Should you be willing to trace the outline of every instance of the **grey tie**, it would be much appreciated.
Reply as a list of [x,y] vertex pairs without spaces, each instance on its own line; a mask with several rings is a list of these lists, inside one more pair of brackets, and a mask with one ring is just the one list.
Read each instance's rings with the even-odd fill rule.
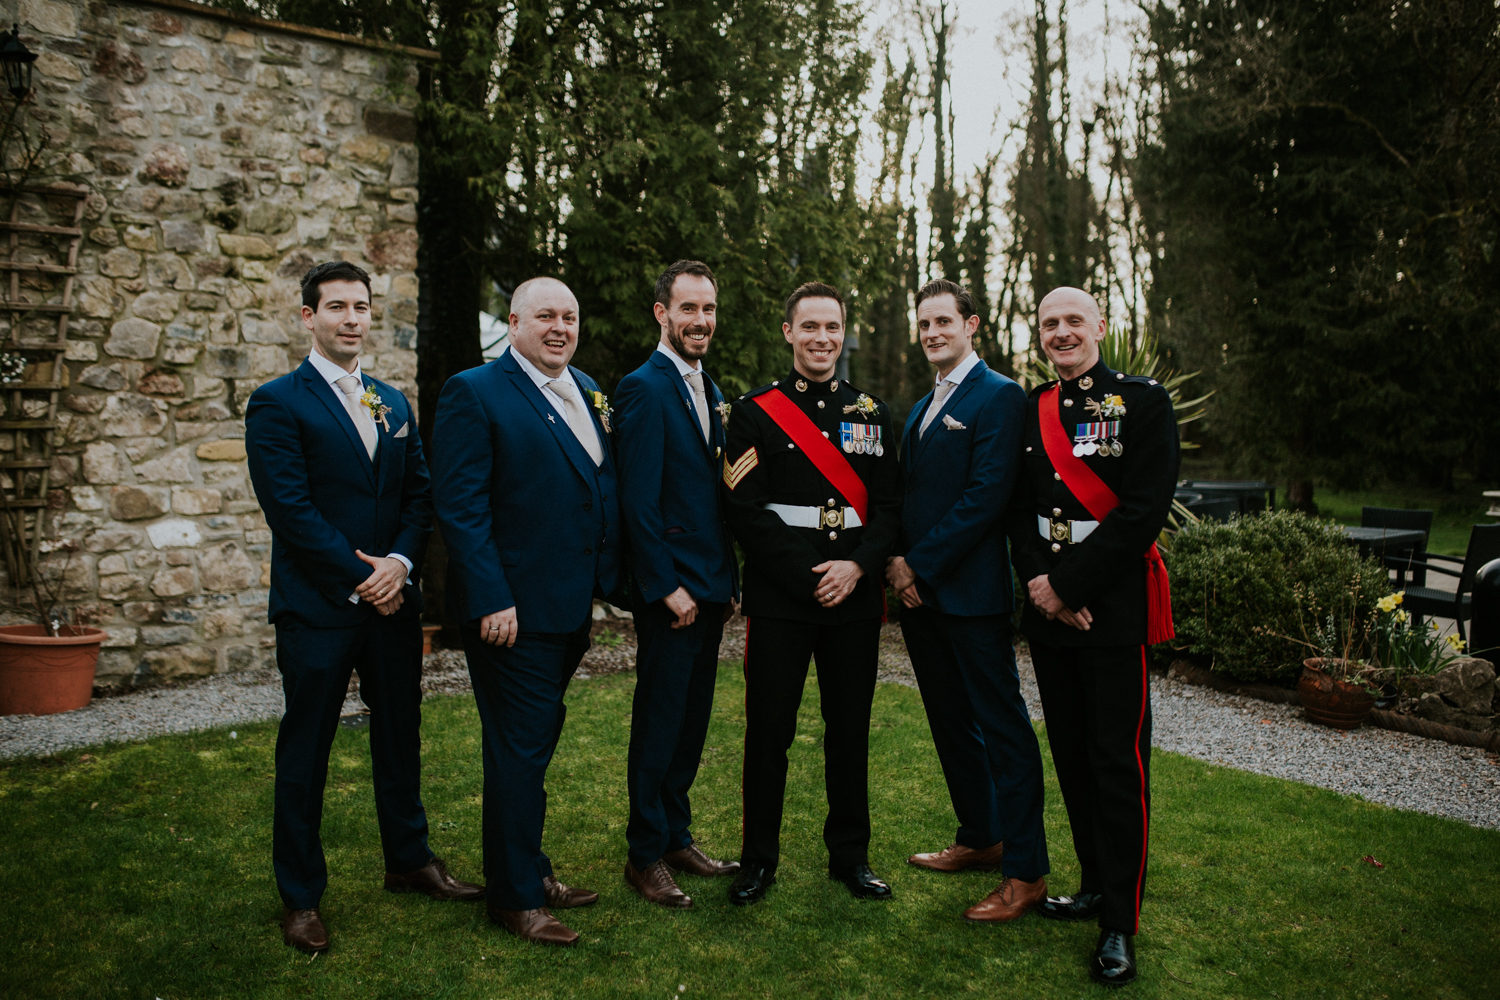
[[360,401],[364,391],[362,381],[358,375],[350,374],[337,379],[335,384],[343,394],[345,406],[363,442],[369,458],[373,461],[378,441],[378,435],[372,415],[368,407]]
[[937,415],[943,402],[956,386],[945,380],[935,387],[933,400],[930,404],[919,429],[919,439],[925,436],[926,431]]
[[695,409],[702,432],[706,441],[710,440],[710,425],[709,410],[702,371],[692,371],[685,374],[685,378],[692,390]]
[[575,387],[569,382],[561,380],[551,380],[546,386],[563,399],[565,419],[579,442],[588,453],[596,466],[602,465],[603,451],[593,424]]

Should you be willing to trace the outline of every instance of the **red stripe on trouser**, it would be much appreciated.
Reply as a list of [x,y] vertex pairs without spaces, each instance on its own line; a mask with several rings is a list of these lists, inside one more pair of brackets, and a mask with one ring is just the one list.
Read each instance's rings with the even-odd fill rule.
[[1147,860],[1147,848],[1149,828],[1149,816],[1147,802],[1146,774],[1140,751],[1140,742],[1147,702],[1149,695],[1149,677],[1147,671],[1146,649],[1144,644],[1141,648],[1141,703],[1135,738],[1135,750],[1140,780],[1140,800],[1142,824],[1142,839],[1141,856],[1136,888],[1134,893],[1135,925],[1133,933],[1139,933],[1139,917],[1145,868]]
[[[743,708],[747,734],[748,734],[748,645],[751,620],[748,616],[746,622],[745,644],[742,662],[742,672],[745,682],[745,691],[742,704]],[[742,749],[741,815],[742,819],[742,858],[745,844],[745,770],[747,766],[747,759]]]

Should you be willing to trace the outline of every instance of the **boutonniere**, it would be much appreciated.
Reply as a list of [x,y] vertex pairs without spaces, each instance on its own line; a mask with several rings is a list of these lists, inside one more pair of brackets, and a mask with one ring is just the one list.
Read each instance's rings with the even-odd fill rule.
[[390,431],[387,416],[391,411],[390,407],[383,404],[381,396],[376,393],[374,389],[370,388],[365,391],[360,400],[368,409],[374,422],[378,423],[388,432]]
[[723,427],[727,429],[730,417],[731,409],[731,404],[726,401],[720,403],[714,407],[714,411],[719,414]]
[[1106,396],[1102,403],[1097,403],[1090,398],[1086,398],[1085,408],[1091,415],[1104,419],[1112,419],[1125,415],[1126,408],[1120,395]]
[[843,407],[843,413],[848,414],[857,412],[868,418],[875,416],[878,410],[878,404],[872,397],[865,393],[861,392],[853,405]]
[[610,418],[612,410],[606,395],[600,391],[595,390],[589,393],[605,433],[612,433]]

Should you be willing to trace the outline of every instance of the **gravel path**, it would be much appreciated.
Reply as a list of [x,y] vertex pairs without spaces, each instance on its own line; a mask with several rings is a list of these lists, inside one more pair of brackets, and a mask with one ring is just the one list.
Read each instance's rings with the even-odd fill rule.
[[[1370,727],[1344,733],[1304,721],[1300,709],[1219,692],[1160,677],[1153,677],[1154,747],[1241,770],[1298,781],[1400,808],[1451,817],[1479,827],[1500,828],[1500,759],[1479,750]],[[77,712],[41,717],[0,717],[0,759],[43,755],[99,744],[273,719],[283,710],[280,684],[273,671],[215,677],[188,685],[99,699]],[[610,633],[586,658],[578,674],[579,680],[634,669],[634,633],[629,622],[612,619],[595,625],[595,635]],[[423,689],[429,694],[457,694],[470,689],[462,653],[446,651],[430,655],[424,665]],[[880,680],[916,686],[897,626],[891,624],[882,638]],[[736,618],[726,630],[721,656],[734,662],[742,658],[745,620]],[[1030,662],[1023,650],[1020,661],[1024,693],[1034,719],[1043,718]],[[357,696],[351,692],[345,712],[358,711]]]

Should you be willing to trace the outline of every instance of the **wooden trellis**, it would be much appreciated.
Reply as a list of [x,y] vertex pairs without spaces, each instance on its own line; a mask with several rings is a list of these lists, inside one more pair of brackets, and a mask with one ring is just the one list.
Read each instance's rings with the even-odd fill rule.
[[[20,352],[30,362],[20,380],[0,383],[0,397],[9,397],[5,413],[0,418],[0,431],[14,435],[14,445],[8,457],[0,457],[0,469],[9,481],[0,492],[0,548],[12,586],[28,585],[38,563],[47,507],[60,391],[66,386],[65,350],[82,230],[80,226],[89,190],[69,185],[24,185],[17,189],[0,186],[10,200],[9,220],[0,221],[0,230],[9,233],[9,260],[0,262],[0,271],[9,271],[8,293],[0,308],[10,319],[10,331],[3,344],[6,352]],[[23,194],[73,201],[71,225],[52,225],[20,221]],[[49,341],[33,341],[22,338],[24,321],[36,315],[56,314],[55,337]],[[22,289],[21,277],[27,273],[63,276],[61,302],[42,302],[54,289]],[[23,255],[42,257],[48,251],[44,241],[22,241],[23,235],[58,238],[51,251],[54,258],[63,256],[61,242],[66,239],[66,264],[22,259]],[[38,301],[23,299],[23,292]]]

